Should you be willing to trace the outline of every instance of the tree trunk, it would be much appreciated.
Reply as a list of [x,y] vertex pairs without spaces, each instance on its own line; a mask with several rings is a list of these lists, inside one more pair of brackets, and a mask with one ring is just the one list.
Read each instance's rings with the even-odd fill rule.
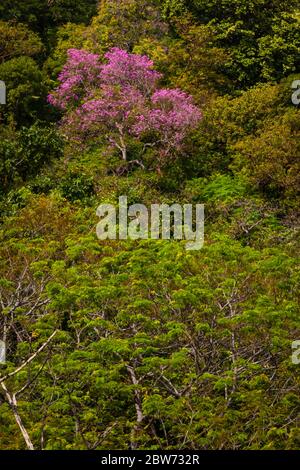
[[122,155],[122,159],[125,161],[127,161],[127,148],[125,142],[124,135],[123,126],[119,124],[116,124],[119,134],[120,144],[117,144],[117,146],[121,151]]
[[137,441],[138,435],[142,427],[142,423],[144,419],[142,408],[142,402],[140,394],[140,392],[138,389],[139,382],[135,374],[134,368],[127,365],[127,369],[130,375],[132,383],[136,388],[134,393],[135,395],[135,404],[136,414],[137,420],[136,418],[136,423],[132,431],[131,448],[132,450],[136,450],[138,448],[138,444]]
[[17,424],[21,432],[27,446],[28,450],[34,450],[34,447],[29,435],[23,423],[19,413],[18,411],[18,407],[16,397],[14,394],[12,396],[8,391],[4,382],[2,382],[1,385],[5,393],[5,395],[14,415]]

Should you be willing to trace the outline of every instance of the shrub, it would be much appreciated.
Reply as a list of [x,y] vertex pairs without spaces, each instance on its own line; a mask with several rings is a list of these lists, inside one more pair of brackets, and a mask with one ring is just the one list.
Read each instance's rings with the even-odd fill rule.
[[94,185],[93,178],[83,173],[72,172],[68,174],[63,180],[60,186],[60,190],[62,194],[62,196],[72,202],[77,201],[77,200],[82,201],[86,200],[94,195]]

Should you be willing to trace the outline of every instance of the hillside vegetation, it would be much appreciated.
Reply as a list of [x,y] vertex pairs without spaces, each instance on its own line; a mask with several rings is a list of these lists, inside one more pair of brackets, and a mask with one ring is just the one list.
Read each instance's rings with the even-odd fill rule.
[[[300,3],[292,0],[104,0],[0,1],[0,80],[6,83],[7,103],[0,106],[0,338],[6,342],[6,364],[0,364],[0,449],[70,450],[75,449],[211,449],[258,450],[300,449],[300,366],[292,361],[292,343],[300,340],[299,305],[300,108],[292,102],[292,83],[300,78]],[[116,204],[124,194],[130,204],[205,204],[205,245],[200,251],[187,251],[184,240],[97,240],[97,206],[106,203]]]

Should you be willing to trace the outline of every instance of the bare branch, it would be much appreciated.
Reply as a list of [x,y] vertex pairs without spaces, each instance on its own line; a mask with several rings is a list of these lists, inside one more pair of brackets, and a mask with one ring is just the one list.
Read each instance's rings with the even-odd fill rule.
[[12,372],[1,378],[0,379],[0,384],[1,384],[9,378],[11,378],[22,370],[37,357],[37,355],[43,351],[48,345],[56,334],[57,334],[58,330],[55,330],[45,343],[29,358],[20,366]]

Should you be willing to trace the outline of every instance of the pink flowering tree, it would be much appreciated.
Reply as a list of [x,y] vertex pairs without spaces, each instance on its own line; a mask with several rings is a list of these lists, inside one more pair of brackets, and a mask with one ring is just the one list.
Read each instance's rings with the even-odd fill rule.
[[[68,51],[68,59],[59,77],[60,85],[48,99],[51,104],[61,109],[65,114],[62,123],[66,136],[80,142],[84,142],[104,136],[112,146],[120,151],[123,160],[127,162],[128,152],[128,141],[133,138],[144,141],[145,146],[157,147],[161,156],[166,157],[173,151],[180,151],[186,136],[199,122],[202,116],[199,108],[194,105],[192,97],[178,89],[159,89],[159,81],[163,76],[153,69],[153,63],[148,57],[129,53],[118,48],[114,48],[105,55],[106,63],[101,63],[99,56],[80,50],[72,49]],[[134,161],[143,166],[139,160]]]

